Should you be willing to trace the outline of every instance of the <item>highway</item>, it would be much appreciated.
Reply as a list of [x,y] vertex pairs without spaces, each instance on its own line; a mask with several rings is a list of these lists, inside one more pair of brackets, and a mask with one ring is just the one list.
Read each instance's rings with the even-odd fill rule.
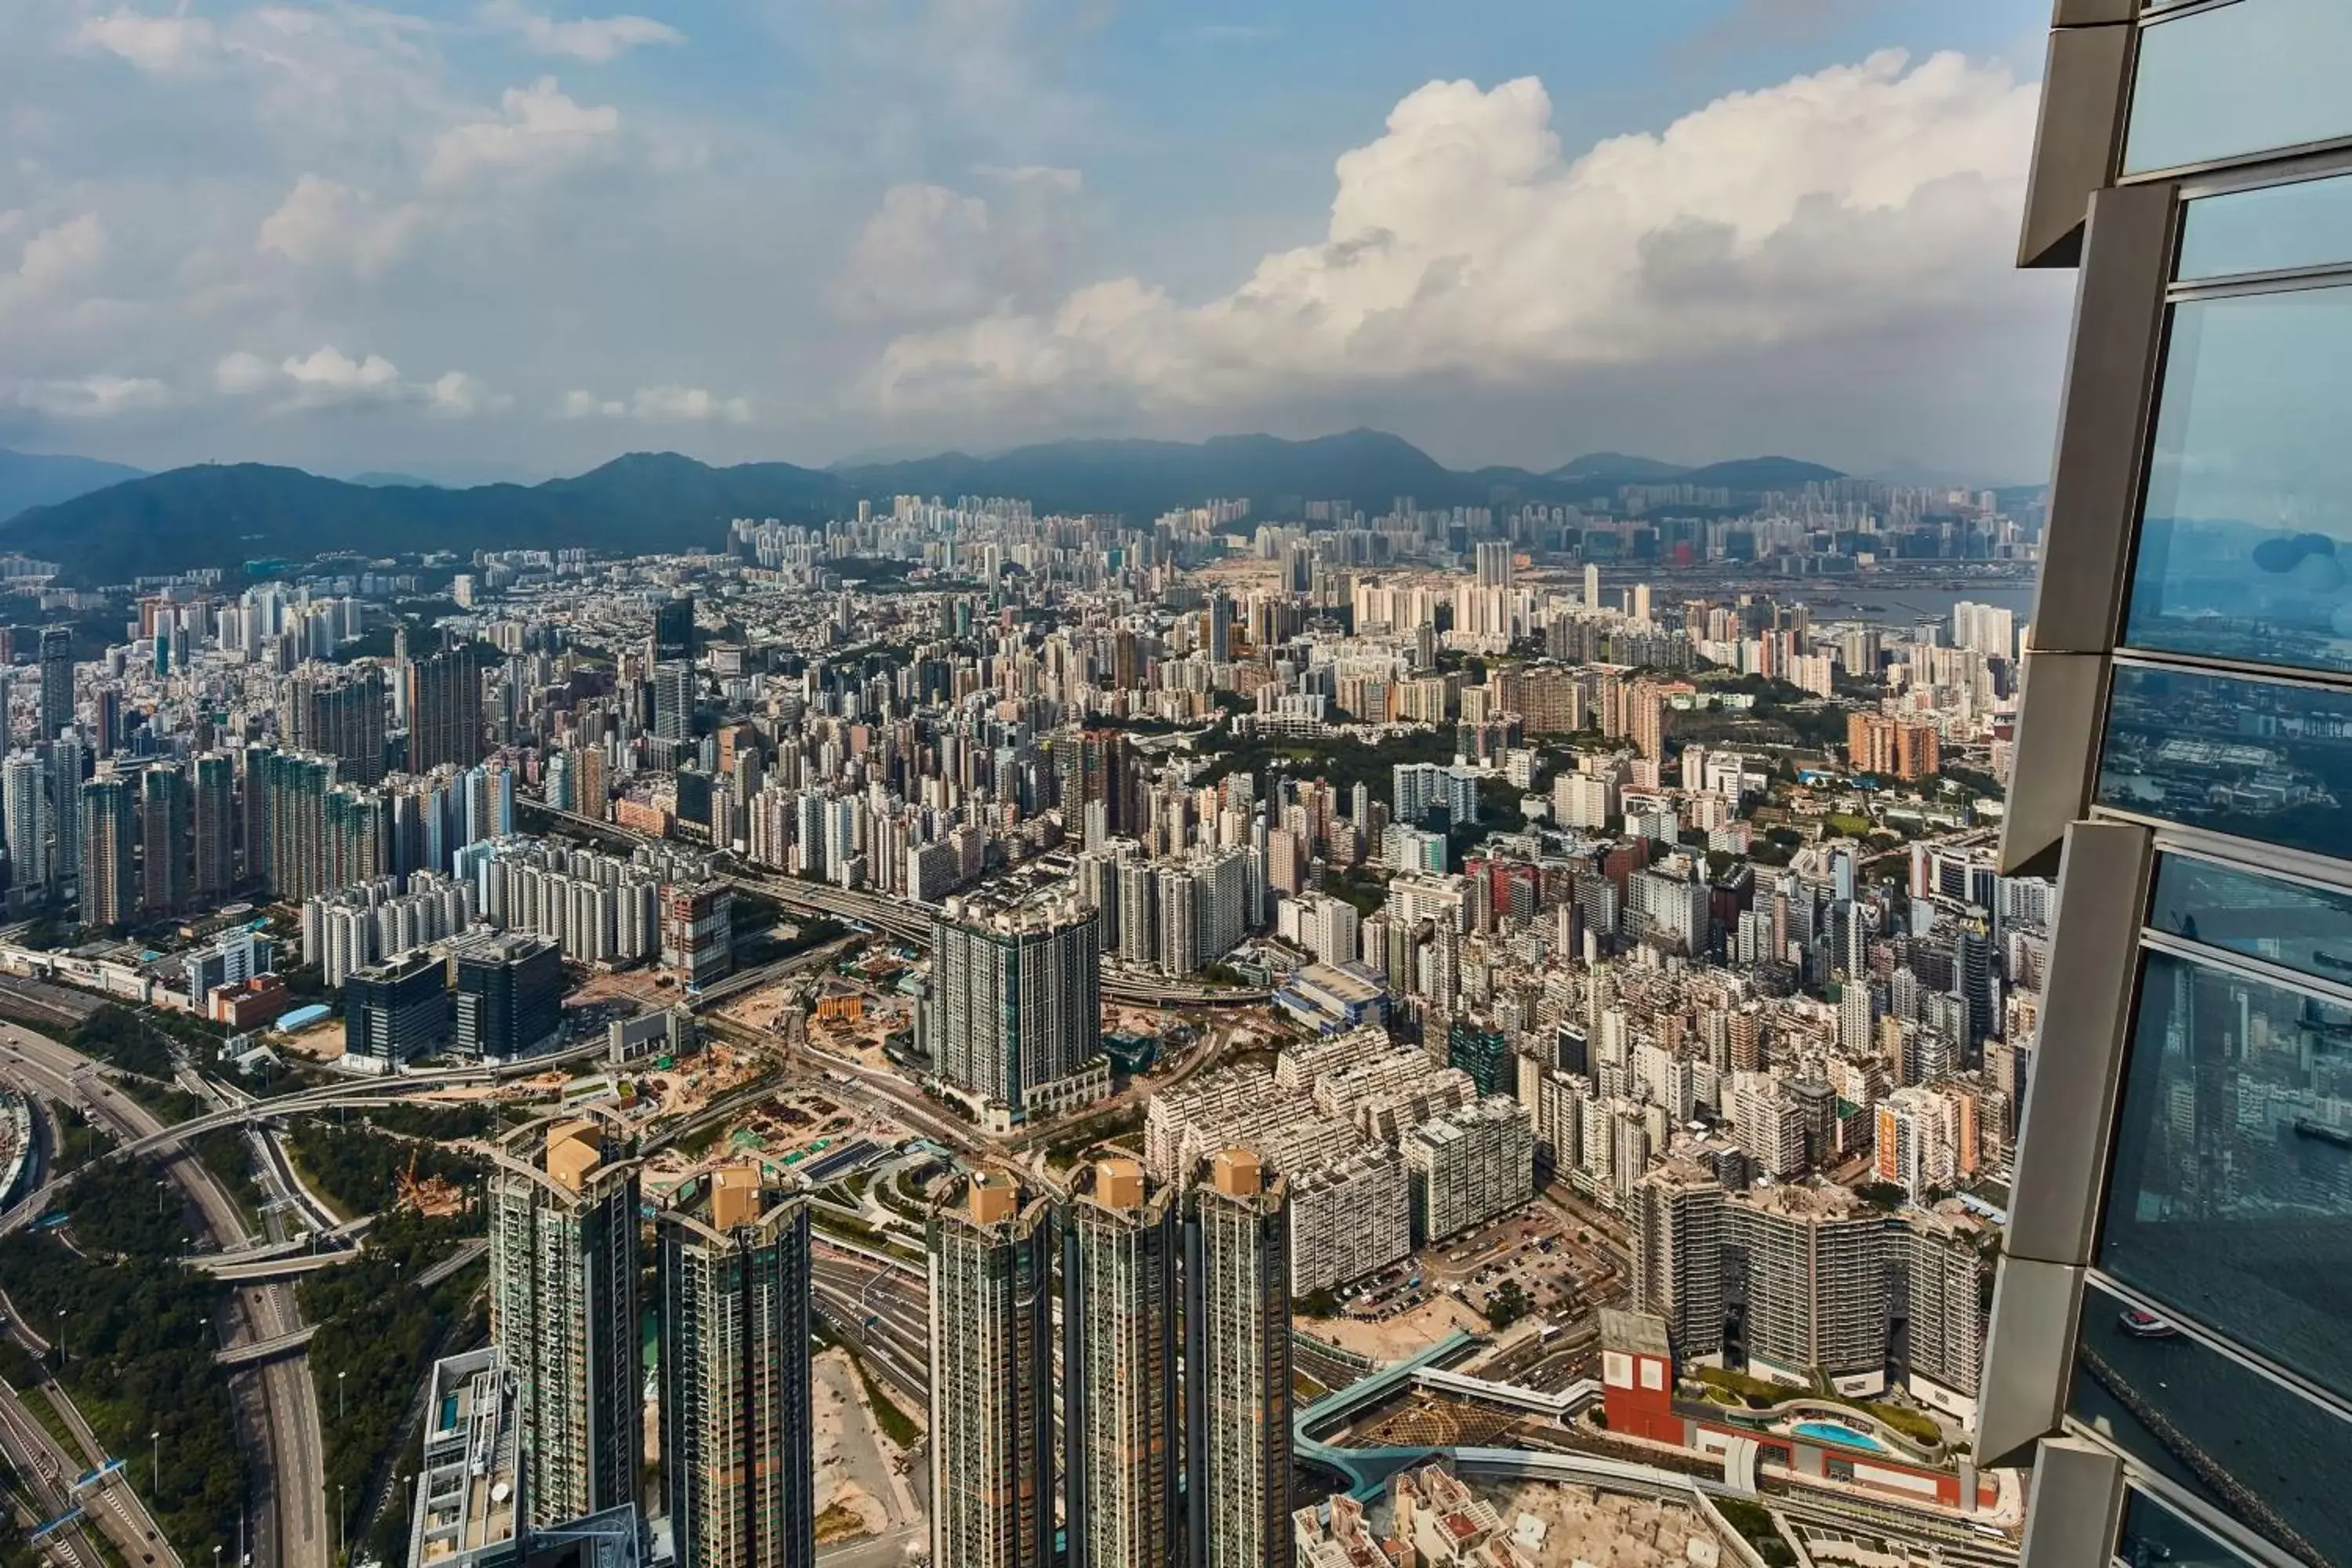
[[[258,1370],[258,1414],[264,1456],[257,1468],[268,1505],[257,1510],[251,1552],[260,1568],[327,1568],[328,1543],[322,1514],[323,1447],[307,1357],[299,1354],[271,1362]],[[36,1080],[55,1097],[77,1102],[116,1129],[126,1142],[157,1150],[186,1134],[189,1123],[167,1136],[158,1120],[137,1102],[105,1087],[91,1061],[56,1041],[13,1025],[0,1024],[0,1073]],[[184,1156],[168,1161],[168,1172],[187,1195],[218,1247],[229,1250],[250,1243],[240,1212],[200,1161]],[[232,1341],[282,1338],[302,1327],[290,1286],[269,1284],[237,1290]],[[34,1195],[44,1207],[56,1184],[51,1182]],[[8,1218],[21,1223],[22,1204]]]

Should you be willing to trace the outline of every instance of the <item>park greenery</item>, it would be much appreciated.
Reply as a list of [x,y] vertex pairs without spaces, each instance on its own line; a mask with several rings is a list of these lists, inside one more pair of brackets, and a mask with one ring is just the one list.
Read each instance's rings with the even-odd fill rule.
[[294,1121],[287,1135],[287,1149],[310,1182],[343,1216],[383,1213],[396,1205],[402,1177],[413,1168],[417,1178],[436,1177],[465,1186],[478,1181],[485,1172],[482,1161],[421,1138],[398,1137],[364,1124],[346,1125],[323,1114]]
[[487,1327],[471,1300],[482,1281],[481,1265],[472,1263],[426,1289],[415,1282],[456,1248],[471,1222],[425,1218],[405,1210],[382,1213],[357,1258],[348,1264],[307,1274],[297,1289],[304,1321],[319,1325],[308,1352],[325,1443],[324,1471],[329,1505],[346,1508],[345,1527],[356,1531],[376,1518],[381,1489],[393,1479],[392,1461],[406,1451],[415,1434],[418,1392],[434,1361],[483,1337]]
[[[217,1338],[211,1322],[227,1310],[226,1291],[177,1262],[188,1245],[189,1221],[182,1195],[153,1163],[100,1163],[79,1177],[60,1203],[72,1218],[67,1232],[21,1232],[0,1241],[0,1285],[30,1324],[58,1326],[50,1359],[58,1375],[108,1453],[128,1459],[166,1538],[185,1542],[232,1539],[246,1495],[247,1458],[240,1449],[226,1374],[212,1359]],[[160,1456],[160,1475],[146,1473]]]

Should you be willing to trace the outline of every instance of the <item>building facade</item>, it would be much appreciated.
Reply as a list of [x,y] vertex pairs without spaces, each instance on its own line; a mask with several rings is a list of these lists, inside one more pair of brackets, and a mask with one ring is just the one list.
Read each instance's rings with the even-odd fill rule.
[[810,1355],[811,1250],[806,1201],[763,1186],[760,1166],[749,1163],[720,1167],[690,1202],[661,1210],[657,1222],[662,1340],[661,1426],[663,1476],[678,1568],[796,1568],[815,1559]]
[[938,1568],[1047,1568],[1054,1559],[1055,1484],[1051,1345],[1055,1224],[1050,1200],[1027,1197],[1011,1175],[989,1170],[968,1177],[961,1192],[936,1205],[928,1225],[931,1562]]
[[919,1043],[944,1080],[1022,1120],[1028,1087],[1066,1078],[1100,1051],[1099,912],[1076,901],[992,911],[952,900],[934,923],[931,986],[919,1011]]
[[2035,1464],[2025,1567],[2158,1559],[2282,1563],[2352,1561],[2352,1297],[2340,1287],[2352,1230],[2352,542],[2340,422],[2352,326],[2352,121],[2336,66],[2348,16],[2336,5],[2063,2],[2055,6],[2020,264],[2076,268],[2076,311],[1999,869],[2058,874],[2057,911],[1996,1292],[1977,1448],[1982,1461]]
[[1248,1151],[1236,1149],[1218,1152],[1192,1193],[1185,1225],[1186,1434],[1191,1563],[1201,1568],[1280,1568],[1291,1559],[1290,1525],[1293,1446],[1288,1194],[1286,1184]]
[[1181,1473],[1177,1339],[1180,1258],[1178,1188],[1148,1184],[1141,1164],[1129,1158],[1098,1160],[1065,1207],[1063,1223],[1064,1480],[1068,1532],[1067,1568],[1171,1563],[1175,1561]]
[[637,1302],[639,1170],[614,1128],[589,1118],[538,1122],[509,1134],[495,1158],[488,1183],[490,1331],[518,1379],[521,1484],[528,1523],[547,1523],[635,1503],[643,1445]]

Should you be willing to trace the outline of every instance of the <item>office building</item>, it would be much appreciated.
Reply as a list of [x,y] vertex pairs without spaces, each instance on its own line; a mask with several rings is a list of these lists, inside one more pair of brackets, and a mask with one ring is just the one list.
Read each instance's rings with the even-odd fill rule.
[[733,891],[726,882],[713,881],[672,885],[662,894],[662,961],[689,990],[728,976],[733,970]]
[[235,759],[226,752],[214,752],[196,756],[192,765],[192,893],[196,901],[209,905],[226,900],[236,880],[236,840],[237,822]]
[[682,742],[693,737],[696,687],[692,667],[681,662],[666,662],[656,666],[653,681],[653,721],[650,731],[656,740]]
[[2339,1481],[2352,1471],[2352,1298],[2340,1288],[2352,1211],[2344,954],[2352,953],[2352,808],[2341,782],[2352,715],[2352,613],[2346,610],[2337,406],[2352,298],[2352,246],[2332,218],[2352,195],[2333,47],[2344,32],[2336,5],[2060,5],[2019,253],[2021,265],[2077,268],[2074,322],[1999,865],[2002,877],[2057,872],[2056,916],[2015,1167],[1975,1444],[1982,1461],[2035,1465],[2024,1568],[2115,1559],[2279,1563],[2352,1561],[2352,1519]]
[[536,1122],[509,1134],[495,1155],[488,1184],[491,1333],[520,1384],[520,1491],[528,1522],[545,1523],[635,1503],[642,1440],[641,1349],[638,1335],[638,1164],[625,1146],[618,1125],[585,1118]]
[[102,929],[128,925],[136,912],[140,887],[137,868],[138,820],[137,799],[131,779],[103,774],[81,785],[79,805],[83,857],[79,883],[79,917],[83,924]]
[[919,1005],[919,1044],[943,1079],[1018,1121],[1025,1118],[1029,1089],[1072,1075],[1100,1052],[1099,912],[1075,900],[1004,908],[952,898],[933,921],[933,964],[929,994]]
[[1245,1149],[1218,1152],[1191,1192],[1185,1219],[1185,1378],[1189,1561],[1202,1568],[1280,1568],[1290,1560],[1293,1373],[1291,1361],[1290,1214],[1286,1182]]
[[75,721],[75,667],[72,651],[73,631],[69,626],[50,626],[40,630],[37,654],[39,677],[37,743],[51,742]]
[[450,1040],[451,1003],[445,984],[447,962],[434,954],[413,951],[386,963],[355,969],[343,981],[345,1056],[383,1072],[446,1047]]
[[176,766],[157,763],[147,768],[140,778],[140,834],[142,841],[141,906],[142,916],[150,919],[177,913],[188,905],[192,882],[192,795],[187,775]]
[[455,1009],[455,1048],[482,1060],[512,1060],[550,1047],[561,1033],[564,981],[561,953],[548,939],[509,933],[463,947],[451,961]]
[[1148,1184],[1141,1165],[1129,1158],[1098,1160],[1081,1175],[1062,1220],[1064,1485],[1068,1528],[1067,1568],[1107,1568],[1128,1564],[1172,1564],[1176,1556],[1181,1458],[1178,1415],[1179,1188]]
[[664,600],[656,606],[651,655],[656,663],[680,662],[690,663],[698,652],[695,618],[696,602],[692,595],[679,595]]
[[1006,1172],[972,1173],[934,1205],[927,1228],[929,1321],[930,1562],[938,1568],[1049,1568],[1055,1558],[1055,1457],[1051,1341],[1055,1227],[1051,1200],[1028,1196]]
[[810,1356],[811,1249],[806,1200],[765,1184],[758,1163],[722,1165],[657,1214],[661,1336],[661,1447],[664,1481],[678,1568],[800,1568],[815,1561]]
[[409,663],[405,675],[408,731],[404,766],[407,772],[420,775],[446,763],[467,769],[478,762],[483,752],[483,727],[480,671],[470,647],[460,646]]

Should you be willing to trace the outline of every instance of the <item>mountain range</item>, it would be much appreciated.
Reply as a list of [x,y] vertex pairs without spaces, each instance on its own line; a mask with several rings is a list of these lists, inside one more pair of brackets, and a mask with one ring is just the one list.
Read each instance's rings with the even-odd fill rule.
[[100,489],[145,477],[144,469],[79,457],[22,453],[0,449],[0,519],[10,518],[30,508],[56,504]]
[[[1786,458],[1757,458],[1688,468],[1620,454],[1594,454],[1543,474],[1511,467],[1454,471],[1395,435],[1361,429],[1298,442],[1255,434],[1190,443],[1133,440],[1069,441],[1026,447],[983,458],[951,451],[921,459],[812,468],[774,461],[715,468],[673,453],[631,453],[584,474],[530,486],[504,483],[451,489],[376,472],[349,482],[262,464],[207,464],[152,474],[89,463],[77,492],[69,471],[45,466],[84,459],[30,459],[50,488],[13,507],[0,487],[0,547],[60,563],[70,580],[89,584],[271,557],[301,560],[340,550],[374,556],[434,550],[580,547],[636,553],[718,545],[730,519],[747,517],[816,521],[894,495],[1022,497],[1044,511],[1115,513],[1140,520],[1217,496],[1252,497],[1259,516],[1294,515],[1302,500],[1343,499],[1374,514],[1403,496],[1424,507],[1533,500],[1572,503],[1611,494],[1622,484],[1678,482],[1749,495],[1841,477],[1836,469]],[[0,453],[0,483],[27,458]]]

